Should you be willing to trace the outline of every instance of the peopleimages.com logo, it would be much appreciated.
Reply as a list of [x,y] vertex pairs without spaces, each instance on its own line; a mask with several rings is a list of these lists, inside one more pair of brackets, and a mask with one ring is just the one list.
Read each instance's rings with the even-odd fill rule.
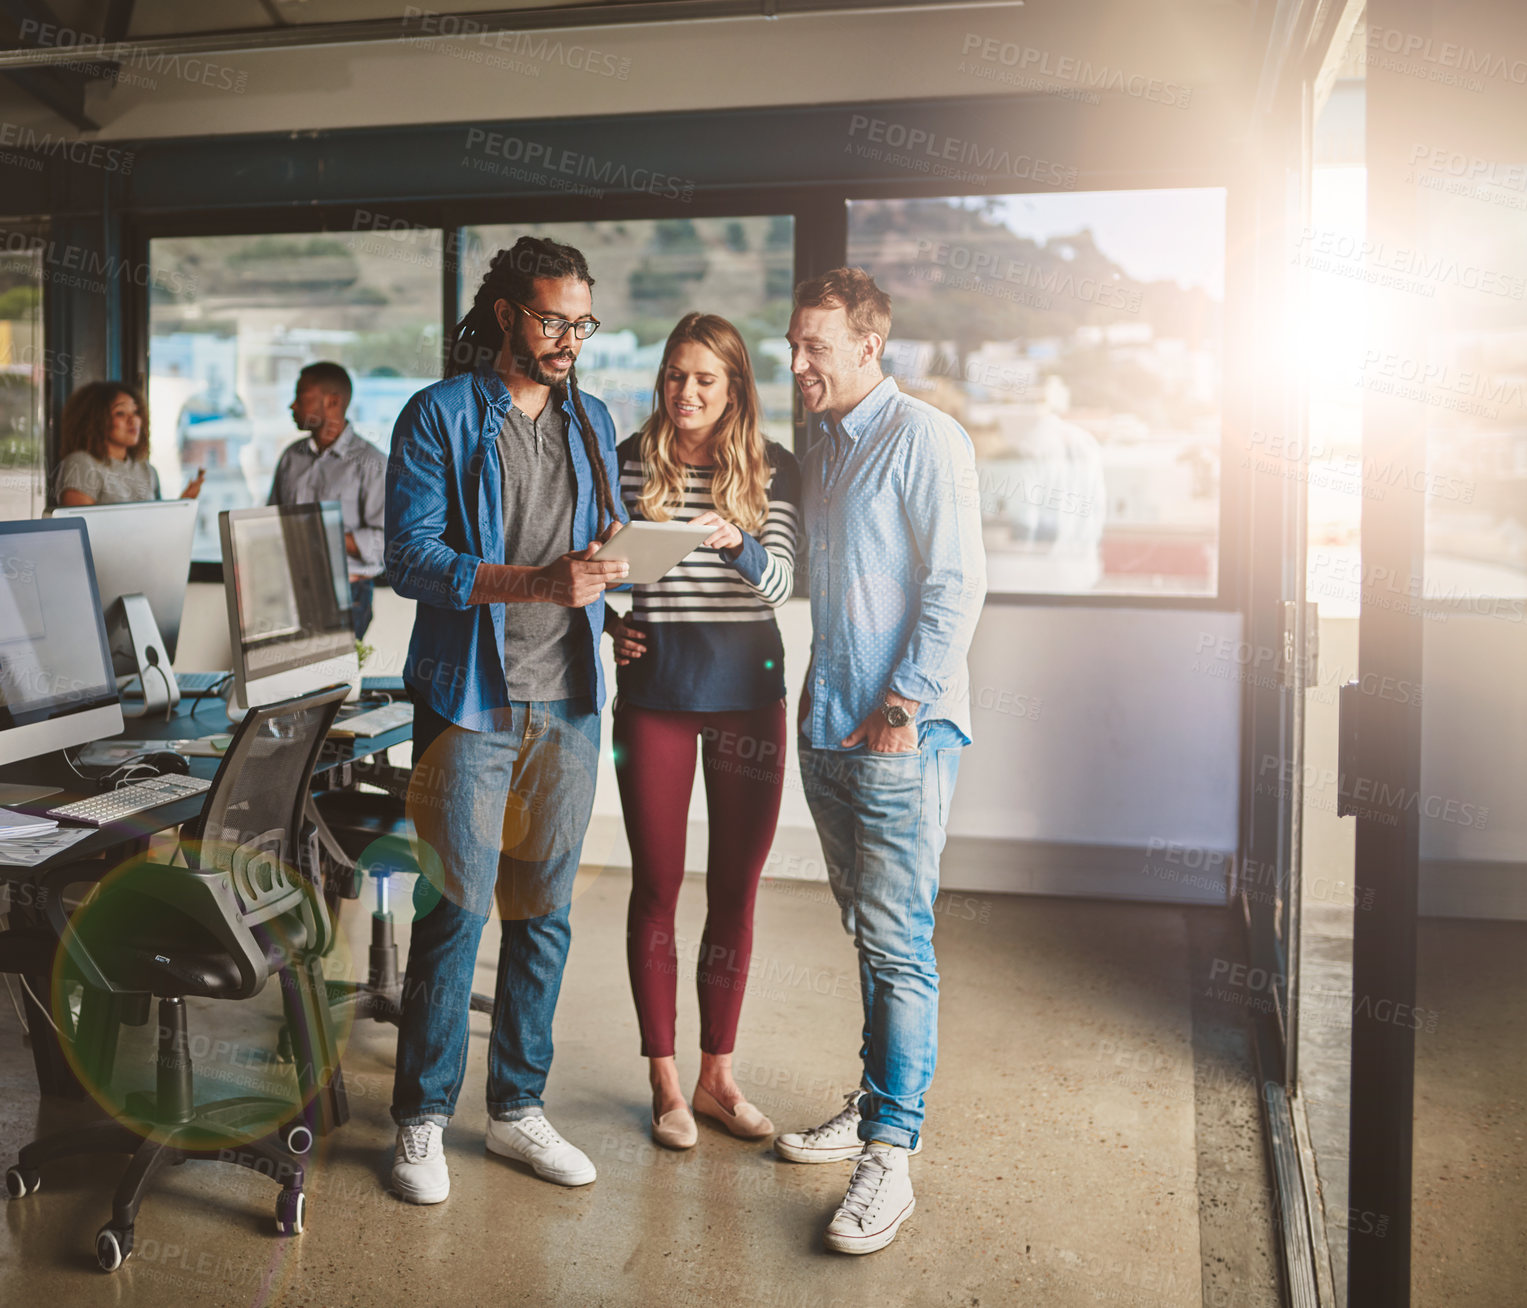
[[100,168],[109,172],[131,173],[134,160],[134,151],[91,141],[59,136],[11,122],[0,122],[0,147],[12,147],[37,155],[63,159],[79,165]]
[[1078,169],[1029,155],[899,122],[856,113],[851,116],[845,150],[862,158],[882,161],[928,175],[967,180],[988,180],[994,177],[1033,181],[1064,189],[1075,186]]

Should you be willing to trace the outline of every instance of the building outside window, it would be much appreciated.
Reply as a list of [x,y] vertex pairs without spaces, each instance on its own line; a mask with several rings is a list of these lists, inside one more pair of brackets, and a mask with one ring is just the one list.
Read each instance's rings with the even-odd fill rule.
[[24,519],[39,516],[46,503],[43,404],[46,376],[60,364],[43,349],[42,306],[42,240],[32,249],[24,241],[9,241],[0,256],[0,519]]
[[790,447],[793,393],[785,335],[792,305],[794,230],[790,216],[767,216],[479,226],[463,229],[461,305],[466,312],[494,253],[526,234],[573,245],[584,253],[594,280],[594,312],[601,322],[601,330],[583,343],[577,367],[581,387],[608,404],[620,439],[637,430],[651,413],[654,383],[667,336],[678,319],[691,310],[714,313],[731,320],[746,342],[759,387],[764,430],[770,438]]
[[956,417],[970,433],[976,449],[991,593],[1211,597],[1218,594],[1225,193],[1218,188],[850,202],[848,261],[869,271],[893,299],[893,328],[883,365],[902,388]]
[[386,451],[396,416],[411,395],[439,377],[442,352],[442,232],[412,228],[403,231],[162,238],[151,241],[149,384],[151,456],[167,495],[175,494],[199,468],[206,468],[194,557],[205,562],[219,559],[218,512],[264,503],[281,450],[300,436],[289,413],[297,375],[307,363],[331,359],[350,370],[355,389],[348,416],[359,434]]

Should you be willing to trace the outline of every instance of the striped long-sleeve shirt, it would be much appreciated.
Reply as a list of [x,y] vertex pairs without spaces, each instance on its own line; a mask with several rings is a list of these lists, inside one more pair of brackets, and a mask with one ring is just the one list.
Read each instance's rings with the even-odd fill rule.
[[[644,634],[645,655],[618,669],[618,691],[623,702],[658,710],[718,712],[762,707],[785,696],[783,645],[773,611],[792,594],[799,514],[800,476],[795,457],[773,441],[766,447],[772,468],[766,519],[757,536],[744,531],[742,547],[733,554],[700,547],[658,582],[632,586],[633,604],[628,618]],[[637,502],[646,474],[636,435],[619,445],[620,495],[633,520],[641,517]],[[690,466],[675,519],[685,522],[715,507],[710,492],[712,469]]]

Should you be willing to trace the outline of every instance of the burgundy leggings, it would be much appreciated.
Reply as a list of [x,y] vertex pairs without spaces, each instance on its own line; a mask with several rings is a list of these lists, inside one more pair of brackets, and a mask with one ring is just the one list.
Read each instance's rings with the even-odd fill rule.
[[707,919],[697,958],[702,1052],[721,1055],[733,1051],[751,953],[754,902],[758,883],[775,831],[783,787],[786,711],[783,701],[755,710],[708,713],[661,711],[617,704],[612,732],[625,824],[633,859],[633,886],[628,912],[628,963],[645,1057],[674,1055],[678,955],[675,938],[675,911],[683,877],[687,816],[694,778],[697,736],[704,770],[708,814]]

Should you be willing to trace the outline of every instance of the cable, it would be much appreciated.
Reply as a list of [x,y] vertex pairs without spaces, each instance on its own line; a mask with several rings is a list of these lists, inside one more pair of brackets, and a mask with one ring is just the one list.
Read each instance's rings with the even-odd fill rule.
[[[163,775],[159,769],[144,761],[150,753],[161,752],[151,750],[138,753],[93,776],[82,772],[70,762],[71,769],[83,780],[95,786],[109,786],[114,789],[137,780],[150,779]],[[133,776],[140,772],[143,776]]]
[[49,1025],[62,1039],[63,1034],[53,1020],[46,1004],[43,1004],[32,990],[25,975],[18,975],[21,983]]
[[[151,662],[148,669],[157,672],[165,688],[166,698],[166,706],[164,719],[167,723],[173,714],[175,691],[164,669],[156,662]],[[145,685],[145,700],[147,694]]]
[[69,755],[67,751],[63,751],[63,756],[66,762],[75,775],[82,780],[95,784],[97,779],[83,772],[76,766],[75,762]]
[[24,1014],[10,981],[9,975],[5,974],[5,985],[12,1004],[25,1037],[30,1037],[30,1030]]
[[193,696],[193,704],[191,710],[191,716],[195,716],[202,702],[210,697],[221,694],[226,686],[233,679],[233,675],[230,671],[206,690],[198,692]]

